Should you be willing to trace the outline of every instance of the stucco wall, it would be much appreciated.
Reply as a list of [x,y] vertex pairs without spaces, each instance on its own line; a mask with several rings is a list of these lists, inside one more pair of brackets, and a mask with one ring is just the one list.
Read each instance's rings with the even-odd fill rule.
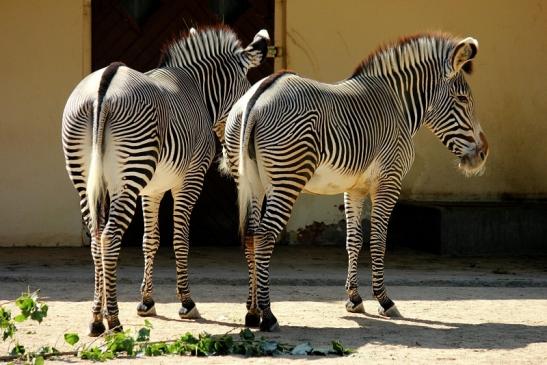
[[[440,29],[464,36],[470,35],[479,39],[480,49],[473,76],[467,78],[473,89],[480,118],[492,149],[485,176],[466,179],[456,170],[453,157],[428,130],[422,130],[415,138],[417,151],[416,162],[405,182],[403,197],[438,200],[496,200],[508,195],[529,198],[547,198],[547,144],[545,140],[547,133],[547,26],[546,6],[542,0],[508,1],[449,1],[419,0],[408,1],[316,0],[276,0],[276,27],[286,28],[286,34],[276,28],[276,40],[286,40],[285,59],[276,60],[276,67],[286,67],[308,77],[330,82],[346,78],[361,60],[380,43],[414,32]],[[3,168],[0,178],[0,246],[25,245],[79,245],[81,241],[78,200],[65,172],[60,142],[60,123],[63,106],[70,92],[79,80],[90,71],[90,25],[89,0],[2,0],[0,4],[0,163]],[[303,195],[300,199],[290,222],[289,231],[317,220],[332,224],[344,216],[338,208],[342,201],[341,196],[325,197]]]
[[81,241],[78,200],[65,171],[60,139],[61,116],[65,101],[75,85],[85,74],[89,73],[90,19],[87,0],[1,0],[0,5],[0,157],[1,174],[0,180],[0,246],[25,245],[80,245]]
[[[472,88],[476,101],[478,116],[489,140],[491,147],[486,173],[480,177],[466,178],[457,171],[454,156],[424,127],[415,138],[416,156],[414,166],[404,182],[403,197],[425,200],[497,200],[507,197],[547,198],[547,86],[547,4],[541,0],[511,1],[476,1],[472,0],[448,1],[426,0],[369,1],[355,0],[333,1],[324,0],[304,1],[285,1],[286,27],[286,66],[304,76],[331,83],[346,78],[363,58],[383,42],[393,40],[400,36],[428,30],[442,30],[463,36],[472,36],[478,39],[480,47],[473,75],[467,78]],[[294,229],[317,220],[331,223],[344,217],[337,207],[342,203],[342,196],[327,197],[301,196],[288,228]]]

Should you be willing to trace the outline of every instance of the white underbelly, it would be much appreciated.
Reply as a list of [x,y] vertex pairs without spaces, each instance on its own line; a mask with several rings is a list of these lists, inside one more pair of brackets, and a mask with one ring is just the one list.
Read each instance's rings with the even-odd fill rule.
[[177,174],[175,170],[169,165],[160,162],[157,166],[153,176],[149,183],[146,186],[140,193],[140,195],[156,195],[172,189],[172,188],[180,186],[182,184],[183,178],[181,175]]
[[322,195],[331,195],[343,193],[345,192],[356,191],[367,193],[376,180],[377,173],[376,164],[372,163],[365,171],[364,173],[350,174],[344,174],[338,171],[331,166],[323,165],[317,168],[312,177],[305,186],[303,192]]

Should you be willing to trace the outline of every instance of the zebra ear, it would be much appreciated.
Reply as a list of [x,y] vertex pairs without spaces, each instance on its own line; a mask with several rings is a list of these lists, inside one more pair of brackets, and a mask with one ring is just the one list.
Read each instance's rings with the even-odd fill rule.
[[252,42],[245,48],[244,52],[246,56],[248,67],[249,68],[255,67],[261,64],[265,59],[267,54],[270,38],[266,29],[261,29],[255,36]]
[[466,64],[474,59],[477,54],[478,50],[478,41],[473,38],[469,37],[460,41],[456,46],[453,52],[452,59],[452,65],[454,72],[459,72],[462,68],[467,69]]

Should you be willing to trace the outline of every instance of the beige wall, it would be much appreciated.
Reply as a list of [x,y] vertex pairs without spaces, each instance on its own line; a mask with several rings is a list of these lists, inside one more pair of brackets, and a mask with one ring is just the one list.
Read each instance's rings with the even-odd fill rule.
[[[286,66],[305,76],[328,82],[332,82],[346,78],[363,58],[382,42],[393,40],[400,36],[428,30],[442,30],[463,36],[472,36],[478,39],[480,45],[474,74],[468,78],[476,100],[478,116],[490,142],[491,148],[486,173],[482,177],[466,178],[457,171],[453,155],[426,129],[421,130],[415,138],[417,153],[415,163],[404,184],[403,197],[420,199],[445,200],[495,200],[507,194],[527,198],[547,198],[547,2],[540,0],[489,1],[463,0],[458,1],[418,0],[377,1],[349,0],[332,1],[324,0],[289,0],[285,2],[286,26]],[[295,228],[324,217],[323,221],[332,221],[342,218],[335,205],[343,201],[338,197],[303,197],[296,208],[289,228]],[[308,216],[310,211],[315,212],[315,217]]]
[[[440,29],[465,36],[472,35],[480,41],[480,49],[474,73],[469,79],[478,105],[478,114],[492,145],[486,175],[466,180],[456,169],[453,157],[428,130],[423,130],[416,138],[417,155],[414,167],[405,181],[403,196],[408,198],[464,200],[469,199],[495,200],[506,194],[530,198],[547,197],[547,140],[547,7],[543,1],[487,1],[461,0],[457,2],[428,0],[399,1],[329,0],[276,0],[276,39],[280,42],[286,41],[286,59],[276,60],[276,67],[286,66],[306,76],[329,82],[346,78],[362,58],[382,42],[419,31]],[[1,0],[0,8],[0,164],[3,168],[0,177],[0,246],[74,244],[81,243],[78,199],[65,173],[60,141],[60,121],[64,102],[77,82],[90,71],[90,23],[89,0]],[[295,229],[316,220],[329,223],[341,219],[341,197],[301,196],[288,229]]]
[[90,15],[87,0],[1,0],[0,5],[0,163],[2,170],[0,177],[0,246],[36,244],[43,245],[79,245],[81,241],[78,198],[66,174],[60,140],[61,115],[67,97],[78,81],[90,71]]

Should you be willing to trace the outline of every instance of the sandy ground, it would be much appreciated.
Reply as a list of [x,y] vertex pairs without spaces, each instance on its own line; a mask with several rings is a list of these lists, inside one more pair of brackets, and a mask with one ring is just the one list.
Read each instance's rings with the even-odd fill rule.
[[[314,346],[325,346],[335,339],[357,352],[348,357],[294,357],[272,358],[213,357],[207,358],[168,357],[114,360],[111,364],[170,364],[181,363],[214,364],[237,363],[263,364],[300,363],[311,361],[315,363],[462,363],[547,364],[547,262],[545,258],[506,259],[448,258],[396,250],[388,257],[386,280],[390,294],[405,318],[398,321],[377,317],[377,302],[370,297],[370,270],[365,252],[360,266],[361,288],[367,314],[350,314],[344,309],[345,250],[339,247],[280,246],[276,248],[272,262],[272,308],[281,326],[281,332],[261,335],[286,343],[295,344],[308,341]],[[30,350],[43,345],[52,345],[62,350],[69,350],[63,339],[64,332],[78,332],[86,343],[93,341],[85,335],[90,314],[92,290],[92,268],[88,249],[0,249],[0,304],[14,299],[29,286],[31,290],[40,288],[50,307],[49,315],[41,325],[22,323],[17,338]],[[243,257],[239,248],[204,247],[192,249],[190,278],[193,295],[203,318],[195,321],[181,321],[177,314],[178,306],[174,294],[174,259],[169,250],[161,250],[156,267],[155,288],[158,316],[149,320],[153,323],[152,340],[172,339],[186,332],[220,334],[241,329],[245,313],[246,273]],[[138,249],[125,247],[120,258],[119,287],[120,317],[125,328],[140,328],[144,320],[135,314],[141,275],[141,255]],[[72,356],[47,363],[86,363]],[[0,343],[0,355],[6,354],[10,343]]]

